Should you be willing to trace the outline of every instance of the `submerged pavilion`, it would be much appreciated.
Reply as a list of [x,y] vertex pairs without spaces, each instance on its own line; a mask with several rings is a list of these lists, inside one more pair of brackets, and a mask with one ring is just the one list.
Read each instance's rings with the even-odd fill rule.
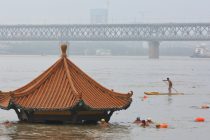
[[5,92],[0,91],[0,108],[7,110],[14,109],[20,121],[35,122],[55,122],[78,123],[88,122],[95,123],[103,118],[108,122],[114,111],[125,109],[129,107],[132,101],[132,93],[122,94],[108,89],[104,87],[98,83],[86,74],[67,58],[66,51],[68,46],[64,44],[65,45],[61,45],[62,54],[60,59],[54,64],[39,76],[29,83],[22,87],[13,91]]

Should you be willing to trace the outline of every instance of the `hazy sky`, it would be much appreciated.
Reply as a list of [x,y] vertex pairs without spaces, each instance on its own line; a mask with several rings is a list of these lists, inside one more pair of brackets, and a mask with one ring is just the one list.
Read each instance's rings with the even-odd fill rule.
[[122,22],[126,23],[130,22],[210,22],[210,0],[109,0],[109,2],[106,0],[0,0],[0,24],[61,24],[84,23],[90,23],[90,9],[105,8],[109,5],[108,7],[109,11],[109,23],[118,23]]

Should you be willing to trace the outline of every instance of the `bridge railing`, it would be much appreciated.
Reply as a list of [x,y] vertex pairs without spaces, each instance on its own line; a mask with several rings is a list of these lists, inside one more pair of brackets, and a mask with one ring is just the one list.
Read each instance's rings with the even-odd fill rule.
[[63,41],[61,40],[70,41],[194,41],[198,40],[202,41],[206,41],[210,40],[210,23],[191,23],[193,24],[187,23],[171,23],[169,24],[107,24],[85,25],[0,25],[0,40],[4,41],[8,40],[9,41],[52,41]]

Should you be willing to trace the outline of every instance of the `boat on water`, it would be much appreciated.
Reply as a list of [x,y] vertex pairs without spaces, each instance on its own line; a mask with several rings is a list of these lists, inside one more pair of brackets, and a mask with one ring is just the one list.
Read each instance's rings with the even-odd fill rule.
[[168,93],[154,92],[144,92],[144,94],[149,95],[184,95],[184,93]]
[[210,52],[206,47],[205,45],[201,45],[201,46],[195,48],[195,49],[192,56],[190,57],[195,58],[210,58]]

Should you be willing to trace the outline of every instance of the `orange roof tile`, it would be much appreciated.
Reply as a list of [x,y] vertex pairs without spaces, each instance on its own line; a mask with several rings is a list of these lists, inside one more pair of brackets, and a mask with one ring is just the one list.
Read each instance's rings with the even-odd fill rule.
[[7,109],[7,108],[9,105],[11,97],[10,93],[2,93],[0,90],[0,108]]
[[80,103],[80,101],[91,109],[96,110],[105,110],[114,109],[112,110],[126,109],[130,104],[132,100],[131,98],[132,94],[123,94],[114,92],[104,87],[95,81],[81,70],[66,57],[66,52],[67,46],[65,45],[61,45],[62,53],[62,57],[53,65],[43,73],[31,82],[23,87],[16,90],[9,94],[0,94],[0,108],[7,108],[10,102],[20,108],[28,109],[49,110],[63,110],[70,109],[74,107]]

